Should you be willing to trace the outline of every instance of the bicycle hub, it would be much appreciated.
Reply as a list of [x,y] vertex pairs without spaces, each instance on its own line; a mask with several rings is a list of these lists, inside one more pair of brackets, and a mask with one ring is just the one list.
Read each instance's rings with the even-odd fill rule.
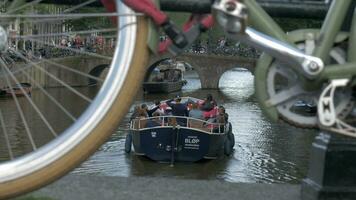
[[220,25],[224,28],[226,32],[232,34],[241,33],[245,33],[245,31],[247,24],[247,10],[246,6],[242,3],[236,0],[222,0],[217,2],[213,5],[213,9],[215,13],[216,18]]

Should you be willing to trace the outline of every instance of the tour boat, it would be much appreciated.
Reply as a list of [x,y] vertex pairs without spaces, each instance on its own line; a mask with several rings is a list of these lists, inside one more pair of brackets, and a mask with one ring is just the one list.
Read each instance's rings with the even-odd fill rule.
[[[232,132],[232,127],[230,122],[223,124],[187,117],[167,115],[163,116],[159,116],[147,118],[138,118],[131,121],[130,130],[126,137],[125,150],[127,153],[131,152],[132,145],[134,148],[134,154],[138,155],[145,156],[155,161],[160,161],[173,163],[177,161],[184,162],[195,162],[204,159],[215,159],[223,155],[229,155],[232,153],[235,142],[234,136]],[[192,101],[198,102],[203,100],[188,97],[182,98],[182,102],[187,104]],[[169,108],[163,103],[163,107]]]

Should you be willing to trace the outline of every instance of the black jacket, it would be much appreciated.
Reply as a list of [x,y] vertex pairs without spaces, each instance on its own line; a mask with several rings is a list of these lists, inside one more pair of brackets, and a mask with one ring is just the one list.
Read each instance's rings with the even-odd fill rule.
[[187,106],[185,104],[179,103],[173,104],[172,101],[174,100],[170,100],[166,102],[168,106],[170,106],[172,109],[172,114],[176,116],[189,116],[189,111],[188,113]]

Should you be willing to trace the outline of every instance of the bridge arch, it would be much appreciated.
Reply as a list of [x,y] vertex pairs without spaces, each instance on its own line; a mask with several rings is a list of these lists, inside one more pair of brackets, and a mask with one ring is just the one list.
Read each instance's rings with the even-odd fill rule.
[[[219,89],[219,81],[222,75],[227,71],[234,68],[239,67],[244,68],[252,72],[254,71],[256,60],[251,58],[242,57],[236,56],[223,56],[203,54],[196,54],[187,53],[179,55],[176,59],[179,61],[182,61],[190,64],[194,69],[198,75],[200,80],[202,89]],[[166,56],[152,56],[150,63],[152,63],[147,69],[146,77],[145,80],[147,80],[152,71],[158,64],[158,63],[170,58]]]
[[243,91],[244,91],[246,87],[253,87],[254,83],[254,76],[250,71],[245,69],[238,66],[235,67],[235,68],[225,71],[221,76],[219,80],[219,88],[225,88],[223,89],[232,88],[237,89]]
[[202,89],[218,89],[220,80],[222,76],[225,72],[235,68],[240,67],[248,70],[252,72],[255,66],[255,60],[249,58],[234,56],[235,57],[229,56],[205,55],[189,54],[184,54],[179,56],[178,56],[177,60],[180,60],[188,63],[192,65],[200,78],[201,84]]
[[162,58],[164,59],[159,59],[152,64],[150,65],[149,66],[146,71],[145,78],[144,76],[144,81],[148,81],[149,78],[152,72],[161,62],[166,61],[172,58]]
[[[109,64],[103,64],[99,65],[90,70],[89,75],[96,77],[100,77],[104,70],[108,68],[109,68]],[[88,85],[95,85],[97,84],[97,80],[90,78],[88,80]]]

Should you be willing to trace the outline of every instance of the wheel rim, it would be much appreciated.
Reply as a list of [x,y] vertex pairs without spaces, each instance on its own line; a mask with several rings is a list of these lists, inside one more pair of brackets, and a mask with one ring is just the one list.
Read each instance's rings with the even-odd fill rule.
[[[30,153],[17,158],[13,160],[0,163],[0,185],[5,184],[40,170],[58,160],[68,154],[73,149],[77,147],[84,140],[89,137],[92,131],[98,127],[103,119],[106,118],[113,104],[116,103],[118,94],[124,86],[125,78],[129,72],[129,68],[132,59],[135,46],[136,33],[137,29],[136,24],[136,18],[134,13],[119,1],[120,3],[116,6],[119,13],[123,13],[128,14],[128,16],[119,18],[119,23],[123,28],[117,32],[117,38],[116,49],[112,61],[112,65],[106,79],[97,95],[90,105],[74,124],[67,129],[58,137],[49,143]],[[105,135],[109,135],[111,133],[102,133]],[[88,147],[89,152],[92,147]],[[2,127],[4,127],[4,123],[2,123]],[[83,155],[88,153],[84,152]],[[79,160],[83,158],[78,158]]]

